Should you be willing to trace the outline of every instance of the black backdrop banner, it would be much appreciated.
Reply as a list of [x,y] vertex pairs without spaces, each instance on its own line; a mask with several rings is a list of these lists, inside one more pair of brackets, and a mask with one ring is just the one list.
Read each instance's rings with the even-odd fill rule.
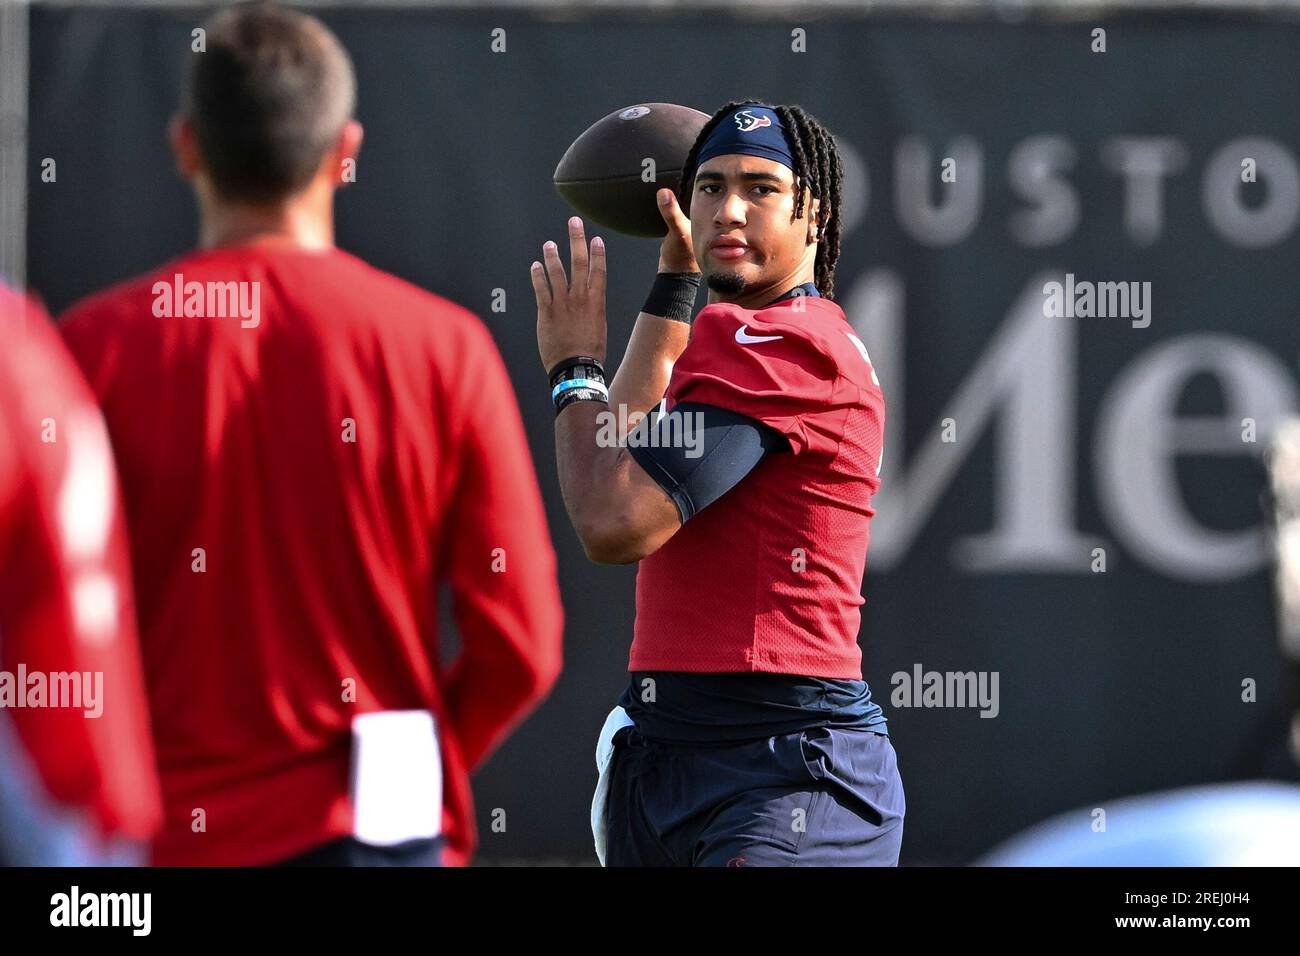
[[[590,566],[567,523],[555,483],[550,406],[536,355],[529,265],[546,239],[562,239],[567,210],[549,177],[571,139],[602,115],[636,102],[671,101],[710,112],[732,98],[801,104],[836,132],[849,173],[837,295],[875,362],[890,409],[861,634],[865,674],[888,716],[908,799],[903,863],[964,863],[1045,816],[1076,808],[1083,828],[1091,810],[1120,795],[1285,772],[1283,743],[1291,700],[1272,611],[1258,456],[1277,420],[1296,409],[1300,210],[1300,26],[1292,20],[1207,16],[1114,16],[1082,21],[695,15],[547,15],[517,11],[325,10],[321,13],[355,57],[365,138],[354,184],[338,199],[338,242],[366,260],[474,309],[490,327],[513,375],[548,504],[568,614],[565,671],[554,694],[475,779],[484,859],[592,859],[588,822],[596,732],[623,685],[633,617],[633,569]],[[54,309],[191,247],[197,222],[187,189],[174,173],[163,135],[200,14],[192,10],[33,8],[31,18],[29,280]],[[657,242],[608,235],[611,359],[618,356],[655,269]]]

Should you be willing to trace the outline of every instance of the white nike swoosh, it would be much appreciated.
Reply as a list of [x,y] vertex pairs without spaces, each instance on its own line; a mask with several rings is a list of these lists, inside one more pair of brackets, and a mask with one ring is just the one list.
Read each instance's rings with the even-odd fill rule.
[[740,344],[753,344],[774,341],[784,337],[779,335],[771,336],[755,336],[748,333],[745,324],[736,330],[735,341]]

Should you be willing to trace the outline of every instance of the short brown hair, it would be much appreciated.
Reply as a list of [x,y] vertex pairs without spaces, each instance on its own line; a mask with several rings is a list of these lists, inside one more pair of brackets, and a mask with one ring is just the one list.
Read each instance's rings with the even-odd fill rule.
[[181,106],[195,130],[200,151],[218,194],[226,200],[259,203],[275,202],[305,187],[355,109],[355,78],[351,60],[339,41],[319,20],[307,14],[266,3],[250,3],[223,10],[205,24],[205,51],[192,53]]

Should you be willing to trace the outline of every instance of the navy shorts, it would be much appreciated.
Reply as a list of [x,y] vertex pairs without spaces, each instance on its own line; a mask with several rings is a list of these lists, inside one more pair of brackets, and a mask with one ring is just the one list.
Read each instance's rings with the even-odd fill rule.
[[674,744],[649,740],[629,726],[615,735],[606,816],[607,866],[897,866],[901,844],[906,801],[890,737],[865,730],[817,728],[740,743],[697,745]]
[[443,837],[416,838],[394,846],[376,846],[363,843],[351,837],[344,837],[283,861],[276,865],[288,867],[438,867],[442,865]]

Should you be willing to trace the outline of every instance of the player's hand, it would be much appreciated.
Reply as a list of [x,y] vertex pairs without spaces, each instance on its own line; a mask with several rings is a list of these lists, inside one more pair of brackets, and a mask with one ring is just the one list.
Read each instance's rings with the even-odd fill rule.
[[573,217],[568,222],[572,283],[567,279],[557,245],[549,241],[543,245],[543,263],[533,262],[531,270],[531,278],[537,301],[538,314],[537,329],[539,353],[544,368],[548,371],[565,359],[576,356],[590,356],[604,363],[606,352],[607,329],[606,314],[606,258],[603,240],[595,236],[588,251],[581,218]]
[[657,191],[658,209],[668,228],[668,232],[661,245],[658,272],[700,272],[693,250],[691,223],[681,209],[673,189],[664,188]]

